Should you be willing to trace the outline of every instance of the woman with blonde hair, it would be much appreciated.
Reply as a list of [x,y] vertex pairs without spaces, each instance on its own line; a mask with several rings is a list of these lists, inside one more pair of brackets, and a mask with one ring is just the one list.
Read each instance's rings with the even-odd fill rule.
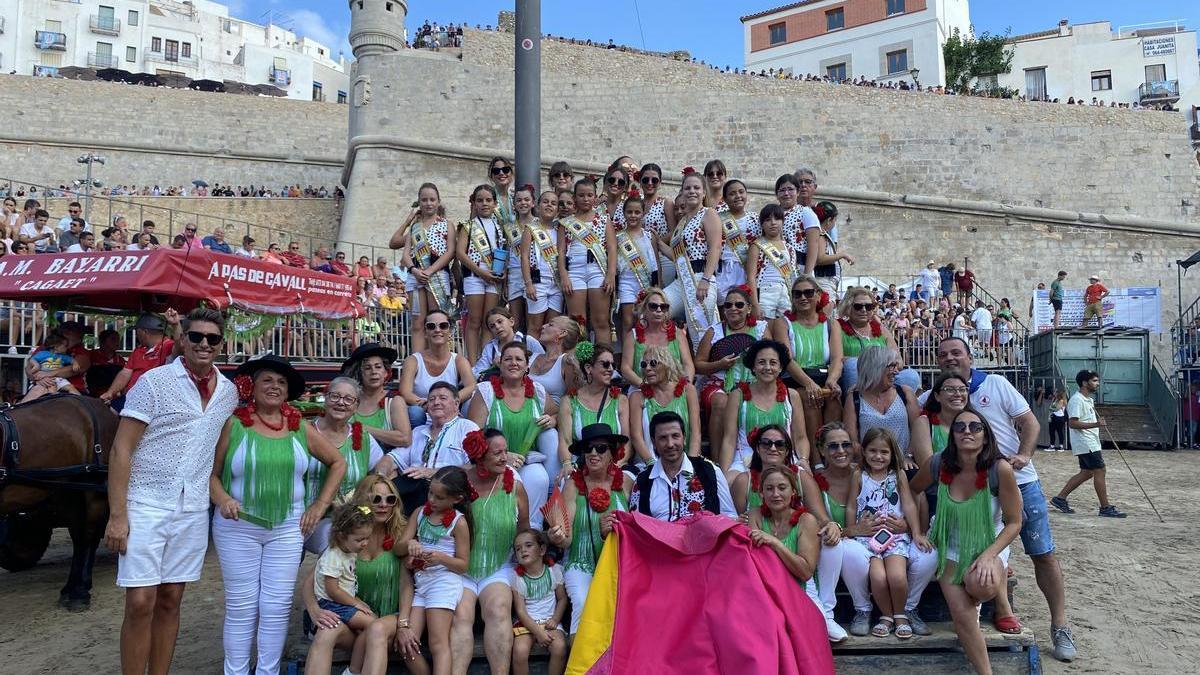
[[675,361],[679,363],[683,373],[690,381],[695,375],[695,367],[690,346],[677,333],[677,327],[671,319],[671,307],[667,294],[660,288],[652,287],[640,294],[636,309],[640,319],[624,338],[620,371],[623,378],[635,387],[642,384],[644,375],[640,367],[645,352],[652,347],[663,347],[668,350]]
[[545,350],[543,354],[534,354],[529,361],[529,377],[544,387],[551,398],[557,404],[567,392],[578,387],[580,378],[578,365],[573,354],[575,347],[583,339],[584,329],[574,319],[564,316],[559,316],[542,325],[538,340]]
[[633,463],[639,467],[644,467],[653,463],[655,454],[652,449],[649,422],[658,413],[668,410],[677,413],[683,420],[683,434],[687,442],[686,453],[689,457],[700,457],[701,441],[699,397],[696,388],[684,374],[683,368],[670,349],[663,346],[647,347],[641,357],[639,365],[644,377],[640,386],[629,395],[629,411],[640,411],[640,419],[631,419],[628,431],[634,451]]

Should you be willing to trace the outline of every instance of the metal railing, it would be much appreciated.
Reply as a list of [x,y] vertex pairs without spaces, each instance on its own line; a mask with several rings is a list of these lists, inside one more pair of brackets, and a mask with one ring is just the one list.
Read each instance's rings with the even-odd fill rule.
[[91,31],[95,33],[109,35],[119,35],[121,28],[121,20],[114,17],[104,17],[94,14],[90,18],[89,26]]
[[1024,371],[1028,369],[1027,346],[1028,332],[1022,329],[1005,331],[993,330],[985,333],[972,330],[957,331],[947,328],[910,327],[904,330],[892,329],[896,337],[898,347],[906,365],[922,372],[935,372],[939,370],[936,349],[940,340],[950,337],[963,337],[971,348],[976,367],[983,369]]
[[119,64],[119,60],[114,56],[110,54],[99,54],[95,52],[89,52],[87,62],[89,67],[100,68],[117,68]]
[[1179,422],[1179,399],[1171,384],[1171,379],[1164,372],[1157,358],[1153,356],[1149,374],[1147,397],[1149,409],[1157,427],[1168,447],[1175,447],[1176,439],[1184,437],[1182,433],[1177,434]]
[[185,67],[190,67],[194,68],[198,66],[198,59],[195,55],[188,56],[184,56],[177,54],[167,54],[162,52],[146,51],[143,58],[148,62],[156,62],[163,63]]
[[1172,362],[1176,369],[1200,366],[1200,297],[1197,297],[1180,315],[1171,328],[1172,352]]
[[1169,80],[1146,82],[1139,85],[1139,100],[1144,103],[1172,99],[1177,100],[1180,96],[1179,81],[1176,79]]

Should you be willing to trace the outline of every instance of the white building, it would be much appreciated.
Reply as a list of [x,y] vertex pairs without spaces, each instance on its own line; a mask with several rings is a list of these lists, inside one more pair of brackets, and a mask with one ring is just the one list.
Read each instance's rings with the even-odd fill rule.
[[1117,103],[1151,105],[1168,103],[1185,110],[1188,104],[1200,104],[1200,66],[1197,59],[1197,36],[1176,21],[1121,28],[1114,33],[1108,21],[1071,25],[1065,18],[1055,29],[1014,37],[1010,41],[1014,54],[1011,72],[997,76],[999,86],[1016,89],[1032,100],[1083,100],[1090,104],[1093,98],[1104,104]]
[[135,73],[180,74],[192,79],[230,80],[248,84],[273,84],[286,91],[290,98],[344,103],[348,99],[350,62],[329,48],[274,24],[260,25],[231,17],[227,6],[206,0],[0,0],[0,71],[51,76],[63,67],[117,68]]
[[745,67],[754,72],[772,69],[790,74],[828,76],[838,80],[864,77],[885,83],[917,80],[921,86],[945,85],[945,70],[942,46],[956,28],[966,34],[970,28],[968,0],[804,0],[743,17]]

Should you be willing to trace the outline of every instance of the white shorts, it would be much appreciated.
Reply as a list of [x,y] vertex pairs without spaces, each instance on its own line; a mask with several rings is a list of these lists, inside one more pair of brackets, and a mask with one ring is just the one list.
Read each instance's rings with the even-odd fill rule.
[[506,297],[506,301],[510,302],[518,298],[523,298],[524,294],[524,281],[521,269],[509,269],[507,273],[506,286],[507,293]]
[[605,271],[597,263],[587,262],[586,257],[571,258],[568,273],[573,291],[600,289],[604,281]]
[[552,281],[544,281],[534,285],[537,297],[536,301],[526,297],[527,314],[541,314],[547,311],[552,310],[561,314],[563,309],[563,294],[558,285]]
[[717,300],[719,304],[724,301],[726,295],[730,289],[746,282],[745,270],[743,266],[722,256],[721,269],[715,276],[716,280]]
[[129,530],[126,553],[119,556],[116,584],[121,587],[145,587],[168,583],[194,582],[200,578],[208,543],[208,511],[182,511],[182,493],[180,503],[173,511],[132,501],[127,506]]
[[454,611],[460,601],[464,585],[464,576],[444,569],[430,572],[420,571],[415,574],[415,587],[413,601],[413,606],[429,609],[442,609]]
[[836,302],[839,298],[840,277],[815,277],[818,287],[827,293],[832,301]]
[[509,579],[510,572],[513,567],[511,563],[506,563],[488,577],[478,580],[469,575],[462,575],[462,587],[464,591],[469,589],[477,598],[484,589],[493,584],[501,584],[510,588]]
[[783,282],[770,283],[763,287],[758,288],[758,303],[767,319],[774,319],[783,316],[785,312],[790,311],[791,305],[789,296],[790,290]]
[[627,270],[619,273],[617,281],[618,291],[618,304],[620,305],[636,303],[638,294],[642,289],[641,285],[633,271]]
[[469,276],[464,275],[463,282],[463,289],[464,295],[470,296],[475,295],[483,295],[488,294],[499,295],[497,284],[491,284],[486,282],[481,278],[473,275]]
[[677,272],[674,260],[664,256],[660,253],[658,257],[659,267],[660,287],[664,288],[669,285],[675,280]]

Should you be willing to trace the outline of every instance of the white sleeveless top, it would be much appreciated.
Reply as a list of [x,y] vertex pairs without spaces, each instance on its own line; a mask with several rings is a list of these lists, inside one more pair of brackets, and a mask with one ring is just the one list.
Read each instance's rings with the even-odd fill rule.
[[442,372],[435,374],[428,372],[423,356],[419,351],[412,354],[416,360],[417,368],[413,383],[413,393],[420,398],[426,398],[432,385],[439,381],[445,381],[457,387],[459,386],[458,375],[456,367],[457,353],[451,352],[446,366]]
[[531,369],[529,375],[530,379],[542,386],[553,401],[558,404],[566,391],[566,385],[562,372],[562,360],[566,354],[560,354],[555,361],[554,365],[545,373],[537,376],[532,370],[532,364],[545,354],[534,355],[530,363]]
[[[420,524],[428,519],[420,508],[417,512],[418,524],[417,538],[425,551],[434,551],[442,553],[450,557],[454,557],[456,552],[456,545],[453,534],[453,530],[464,515],[456,510],[451,524],[442,535],[436,541],[428,541],[420,536]],[[435,565],[416,572],[418,577],[437,572],[447,571],[444,565]]]

